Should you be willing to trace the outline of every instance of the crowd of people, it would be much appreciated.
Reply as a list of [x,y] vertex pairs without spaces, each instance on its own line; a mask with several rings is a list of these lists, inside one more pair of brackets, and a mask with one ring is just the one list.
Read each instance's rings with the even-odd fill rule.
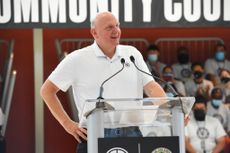
[[[230,109],[229,105],[230,97],[230,61],[226,57],[226,48],[224,44],[217,44],[215,53],[213,57],[208,59],[202,63],[191,61],[188,48],[184,47],[179,47],[177,51],[177,60],[178,62],[171,65],[167,65],[159,60],[160,50],[157,45],[150,45],[147,49],[147,57],[146,63],[151,73],[165,81],[175,89],[180,96],[191,96],[196,98],[191,115],[191,119],[185,128],[186,144],[186,150],[190,153],[211,153],[230,152],[229,145],[224,143],[229,143],[230,127]],[[174,96],[167,91],[167,88],[164,88],[167,96]]]

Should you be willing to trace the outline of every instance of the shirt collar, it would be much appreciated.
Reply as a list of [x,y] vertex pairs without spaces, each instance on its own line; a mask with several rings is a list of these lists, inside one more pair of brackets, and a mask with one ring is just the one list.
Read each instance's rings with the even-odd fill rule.
[[[107,59],[107,57],[100,48],[96,42],[95,40],[93,44],[94,45],[92,45],[94,49],[94,51],[97,57],[106,57]],[[117,45],[114,56],[113,55],[113,59],[117,57],[121,57],[121,51],[119,45]]]

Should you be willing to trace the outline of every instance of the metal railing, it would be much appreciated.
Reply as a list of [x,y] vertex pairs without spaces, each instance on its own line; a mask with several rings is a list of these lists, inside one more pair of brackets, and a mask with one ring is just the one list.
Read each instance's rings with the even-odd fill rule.
[[4,61],[1,66],[3,70],[2,71],[2,80],[1,85],[2,83],[1,90],[0,106],[1,108],[3,113],[1,117],[2,117],[3,120],[1,132],[2,136],[4,136],[6,130],[8,118],[10,112],[11,102],[13,94],[14,87],[16,76],[16,71],[12,71],[13,57],[14,59],[13,52],[14,44],[14,40],[7,41],[5,40],[0,40],[0,46],[1,52],[4,56],[4,58],[0,59]]
[[221,38],[215,37],[190,37],[192,38],[186,37],[178,37],[174,38],[160,38],[155,41],[155,43],[160,49],[160,56],[163,62],[168,63],[166,64],[171,64],[175,62],[176,62],[176,53],[178,48],[184,46],[182,47],[187,47],[189,51],[190,59],[193,62],[203,62],[208,58],[213,56],[215,51],[215,46],[219,43],[225,44],[224,43],[224,42]]

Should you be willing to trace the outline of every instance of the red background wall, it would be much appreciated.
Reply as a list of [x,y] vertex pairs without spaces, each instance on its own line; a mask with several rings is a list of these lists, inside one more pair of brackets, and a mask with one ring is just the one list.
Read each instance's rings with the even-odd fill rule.
[[[15,54],[13,68],[17,70],[17,75],[11,110],[6,133],[7,149],[7,153],[31,153],[35,152],[35,144],[34,137],[35,139],[34,120],[34,99],[33,52],[32,29],[0,29],[0,39],[15,39],[15,45],[14,52]],[[152,42],[161,37],[221,37],[225,42],[229,53],[230,47],[230,28],[170,28],[154,28],[150,29],[122,29],[122,38],[145,38],[151,42]],[[45,153],[61,153],[65,152],[74,153],[75,151],[76,141],[64,131],[64,130],[51,115],[47,108],[45,106]],[[44,29],[43,33],[44,35],[44,78],[45,80],[58,63],[54,42],[56,38],[62,39],[63,38],[91,38],[91,36],[88,29]],[[63,93],[60,93],[63,104],[68,112],[68,103]],[[174,57],[174,53],[172,53],[172,57]]]

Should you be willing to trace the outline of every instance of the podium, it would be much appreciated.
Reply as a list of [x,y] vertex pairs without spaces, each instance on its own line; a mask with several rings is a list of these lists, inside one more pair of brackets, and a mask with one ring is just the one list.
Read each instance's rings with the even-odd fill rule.
[[[110,138],[104,138],[104,129],[111,129],[123,127],[139,127],[140,131],[142,132],[143,138],[150,138],[154,135],[154,141],[156,141],[167,136],[168,138],[173,137],[178,137],[179,151],[181,153],[185,153],[184,134],[184,117],[189,114],[193,105],[195,101],[195,97],[157,97],[153,98],[135,98],[101,99],[90,99],[86,100],[81,119],[87,121],[88,143],[88,153],[98,153],[98,144],[99,140],[104,139],[106,140]],[[129,141],[137,138],[123,138]],[[137,153],[142,153],[139,145]],[[110,152],[118,152],[120,151],[107,151]],[[120,152],[125,152],[121,150]]]

